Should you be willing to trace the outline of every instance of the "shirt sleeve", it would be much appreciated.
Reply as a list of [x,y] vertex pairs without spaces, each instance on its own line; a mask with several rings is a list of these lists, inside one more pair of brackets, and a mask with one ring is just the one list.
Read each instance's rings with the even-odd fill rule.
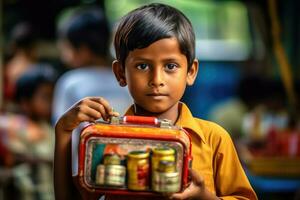
[[250,184],[246,175],[243,169],[239,159],[233,143],[228,133],[221,127],[217,126],[217,130],[219,138],[215,140],[217,145],[216,148],[216,156],[214,160],[214,168],[216,191],[217,195],[222,199],[227,200],[236,199],[245,200],[243,199],[255,200],[257,199],[256,195]]

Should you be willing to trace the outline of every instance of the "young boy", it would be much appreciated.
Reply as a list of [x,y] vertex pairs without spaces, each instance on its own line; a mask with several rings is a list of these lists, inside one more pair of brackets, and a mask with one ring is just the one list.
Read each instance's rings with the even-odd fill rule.
[[[191,23],[181,12],[174,8],[163,4],[150,4],[134,10],[122,18],[115,35],[114,42],[116,54],[116,59],[113,63],[113,70],[121,87],[127,85],[135,104],[129,108],[126,115],[154,116],[158,118],[171,120],[175,125],[183,127],[190,133],[192,140],[193,168],[190,172],[192,179],[190,186],[181,193],[174,194],[168,197],[174,199],[258,199],[248,181],[242,168],[230,137],[226,131],[214,123],[199,119],[193,117],[187,106],[180,101],[187,85],[192,85],[198,72],[198,62],[195,58],[195,38]],[[103,97],[88,97],[74,104],[58,121],[56,125],[55,180],[55,190],[57,199],[70,199],[72,187],[70,169],[70,144],[71,132],[83,121],[93,121],[99,118],[107,120],[112,116],[118,116],[118,113],[114,112],[108,102]],[[116,197],[107,197],[112,200]],[[131,199],[138,199],[138,197],[132,197]]]

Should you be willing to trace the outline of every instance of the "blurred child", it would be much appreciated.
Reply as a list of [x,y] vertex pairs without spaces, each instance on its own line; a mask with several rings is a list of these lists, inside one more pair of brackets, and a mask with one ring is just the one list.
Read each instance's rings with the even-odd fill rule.
[[236,95],[218,104],[211,109],[209,119],[217,123],[229,132],[234,139],[238,139],[241,138],[243,131],[243,121],[245,117],[248,113],[257,106],[261,104],[268,94],[266,91],[266,81],[262,78],[256,75],[247,75],[242,77],[237,87],[236,91]]
[[52,67],[47,65],[37,64],[20,76],[16,83],[16,90],[15,99],[19,112],[15,114],[11,113],[6,113],[0,117],[0,126],[1,132],[7,136],[6,138],[5,145],[14,156],[14,170],[15,184],[21,194],[22,199],[35,199],[36,196],[39,199],[53,199],[52,178],[52,166],[54,146],[54,131],[50,124],[51,108],[54,85],[56,80],[56,74]]
[[[189,132],[192,140],[193,167],[190,171],[192,182],[182,193],[173,194],[168,198],[177,199],[257,199],[256,195],[249,183],[241,165],[229,134],[222,128],[214,123],[193,117],[187,106],[180,101],[186,87],[194,83],[198,70],[198,62],[195,58],[195,36],[191,23],[178,9],[162,4],[149,4],[136,9],[123,17],[119,24],[114,40],[116,59],[113,63],[113,70],[121,87],[127,85],[134,102],[125,115],[153,116],[162,119],[169,119],[174,125],[182,127]],[[73,105],[58,121],[55,128],[56,139],[55,150],[55,193],[57,199],[73,199],[72,195],[77,194],[73,188],[70,170],[70,152],[71,132],[82,122],[95,120],[101,118],[108,121],[111,116],[118,116],[118,113],[114,112],[108,101],[101,97],[87,97]],[[120,197],[107,195],[105,199],[139,199],[139,196]]]
[[58,27],[58,43],[62,61],[69,66],[76,69],[67,72],[60,78],[55,88],[53,111],[53,123],[72,105],[79,100],[87,96],[102,96],[109,100],[115,108],[117,110],[124,111],[131,104],[131,100],[127,91],[120,88],[114,78],[109,62],[109,56],[110,30],[108,22],[102,9],[93,7],[86,7],[75,10],[62,19]]
[[286,98],[284,88],[280,80],[270,79],[266,79],[260,82],[260,85],[256,84],[254,85],[257,87],[256,91],[262,91],[260,96],[259,93],[255,96],[260,97],[260,101],[256,105],[249,109],[242,119],[243,119],[242,125],[244,136],[248,139],[250,143],[253,142],[263,143],[266,139],[268,133],[273,129],[280,131],[286,128],[288,124],[288,114]]
[[36,31],[31,24],[25,22],[21,22],[15,26],[11,32],[9,40],[7,52],[8,60],[5,66],[4,71],[5,86],[4,89],[4,96],[7,103],[11,103],[15,90],[15,86],[16,82],[23,73],[33,66],[33,64],[37,61],[36,44],[38,38]]

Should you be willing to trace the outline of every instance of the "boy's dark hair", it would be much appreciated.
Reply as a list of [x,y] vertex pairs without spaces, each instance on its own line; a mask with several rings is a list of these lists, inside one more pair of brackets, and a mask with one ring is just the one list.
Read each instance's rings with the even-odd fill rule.
[[74,48],[78,48],[83,45],[89,48],[93,53],[101,55],[106,56],[109,48],[110,36],[110,30],[109,23],[102,9],[98,7],[87,7],[85,8],[81,8],[74,11],[71,15],[63,19],[63,21],[59,24],[58,29],[58,38],[69,41]]
[[122,18],[119,24],[115,35],[114,42],[116,57],[121,63],[124,68],[125,64],[125,60],[129,52],[135,49],[142,49],[161,39],[175,37],[178,41],[182,53],[187,57],[188,69],[190,68],[195,57],[195,35],[190,21],[182,12],[175,8],[164,4],[154,3],[153,4],[145,5],[130,12]]
[[30,100],[41,85],[47,83],[54,85],[57,79],[57,73],[51,65],[45,64],[36,64],[23,74],[21,76],[17,81],[16,83],[15,94],[15,100],[16,102],[20,102],[23,100]]

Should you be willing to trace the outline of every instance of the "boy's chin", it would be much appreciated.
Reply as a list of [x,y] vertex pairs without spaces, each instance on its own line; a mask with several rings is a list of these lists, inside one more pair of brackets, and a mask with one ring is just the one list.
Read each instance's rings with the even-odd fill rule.
[[160,115],[165,114],[169,109],[170,111],[170,106],[164,105],[160,105],[150,104],[152,105],[139,106],[137,103],[136,105],[135,114],[138,115],[149,116],[153,116],[158,117]]
[[159,115],[163,113],[167,110],[166,108],[162,106],[158,106],[152,105],[141,106],[137,104],[136,105],[135,103],[136,107],[135,113],[138,115],[155,116]]

